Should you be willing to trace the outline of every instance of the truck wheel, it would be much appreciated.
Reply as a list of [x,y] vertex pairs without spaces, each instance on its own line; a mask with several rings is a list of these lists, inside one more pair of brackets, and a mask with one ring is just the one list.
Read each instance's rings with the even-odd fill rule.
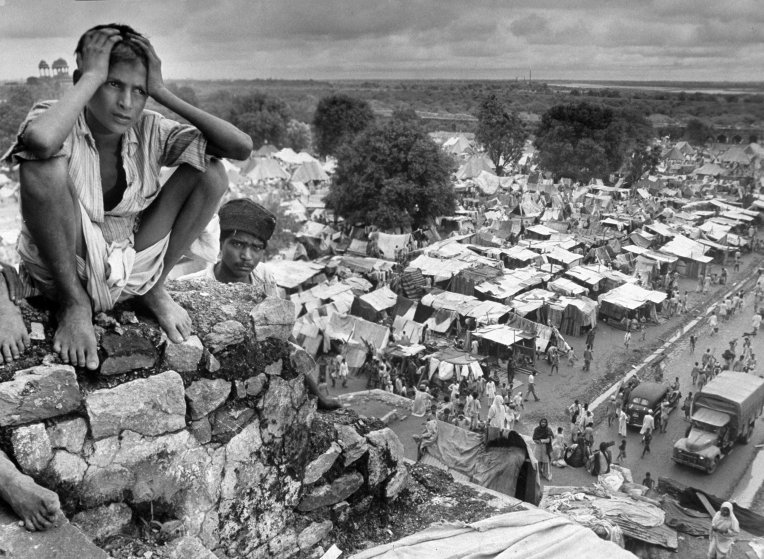
[[717,456],[707,468],[706,470],[707,474],[712,474],[717,470],[720,460],[719,456],[718,458]]

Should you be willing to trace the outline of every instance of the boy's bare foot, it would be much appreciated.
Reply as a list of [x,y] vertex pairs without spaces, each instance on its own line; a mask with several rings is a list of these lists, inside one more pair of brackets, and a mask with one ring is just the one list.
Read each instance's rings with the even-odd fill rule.
[[186,340],[190,335],[192,331],[192,322],[187,312],[173,300],[162,284],[155,286],[140,298],[143,303],[153,312],[159,323],[162,328],[173,343],[180,343]]
[[58,313],[58,325],[53,342],[53,350],[58,353],[63,362],[74,366],[85,367],[91,370],[95,370],[99,364],[96,339],[92,319],[92,310],[89,302],[84,304],[75,303],[62,305]]
[[25,475],[14,475],[12,481],[3,490],[3,495],[8,503],[21,520],[20,523],[29,531],[43,531],[58,525],[64,518],[60,508],[59,498],[56,493],[40,486],[31,478]]
[[30,342],[28,333],[23,321],[20,309],[10,299],[5,279],[0,275],[0,363],[7,363],[19,358],[22,352],[28,347]]

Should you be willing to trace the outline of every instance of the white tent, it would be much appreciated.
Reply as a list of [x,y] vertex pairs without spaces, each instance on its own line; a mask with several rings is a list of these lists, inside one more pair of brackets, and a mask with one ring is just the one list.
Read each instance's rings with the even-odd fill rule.
[[255,182],[265,181],[275,179],[288,179],[289,177],[288,173],[282,169],[279,163],[272,159],[260,158],[255,167],[246,175]]
[[307,183],[313,181],[325,181],[330,178],[320,165],[318,161],[313,160],[313,161],[299,164],[292,175],[292,181]]

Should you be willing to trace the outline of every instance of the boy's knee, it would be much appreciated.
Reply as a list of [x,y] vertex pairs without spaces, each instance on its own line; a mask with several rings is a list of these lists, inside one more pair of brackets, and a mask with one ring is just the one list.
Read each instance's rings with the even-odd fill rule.
[[219,199],[227,192],[228,186],[228,177],[223,163],[217,159],[212,159],[203,175],[202,180],[204,184],[205,190],[209,195]]
[[54,158],[45,160],[23,162],[20,166],[20,192],[23,204],[24,199],[32,201],[60,197],[63,191],[70,195],[68,184],[69,179],[67,161],[63,158]]

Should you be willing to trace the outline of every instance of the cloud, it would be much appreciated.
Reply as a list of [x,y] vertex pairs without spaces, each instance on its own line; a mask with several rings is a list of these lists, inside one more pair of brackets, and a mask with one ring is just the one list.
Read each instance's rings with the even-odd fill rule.
[[549,78],[561,74],[623,79],[666,72],[665,79],[673,79],[675,67],[698,72],[698,79],[708,79],[717,73],[744,79],[758,79],[758,70],[750,61],[759,61],[764,40],[764,3],[759,0],[731,0],[711,3],[694,0],[450,0],[108,0],[81,3],[72,0],[7,0],[0,7],[0,48],[4,54],[0,70],[0,80],[35,74],[39,58],[70,57],[78,36],[94,24],[120,20],[149,35],[162,58],[168,76],[208,78],[297,77],[321,78],[388,77],[494,78],[498,74],[514,77],[519,69],[531,67]]

